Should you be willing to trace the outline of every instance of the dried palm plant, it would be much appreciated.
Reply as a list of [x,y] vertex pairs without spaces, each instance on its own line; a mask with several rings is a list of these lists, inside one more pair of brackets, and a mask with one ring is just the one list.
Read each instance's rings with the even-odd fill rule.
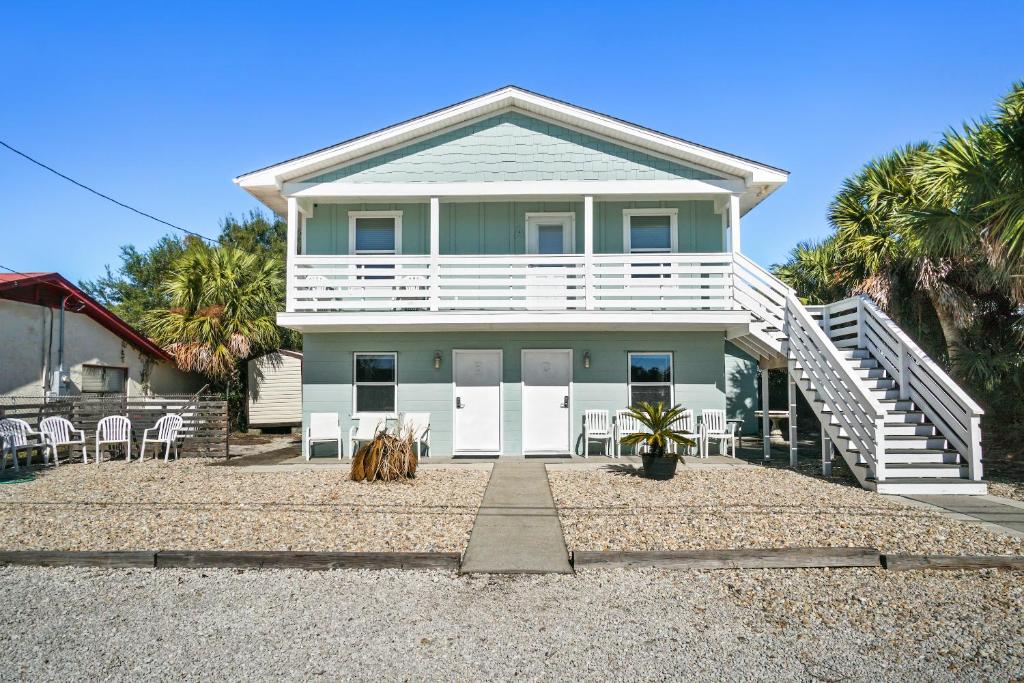
[[413,446],[413,434],[411,429],[404,429],[394,433],[382,428],[373,438],[358,449],[354,455],[350,475],[352,481],[393,481],[415,477],[418,462]]

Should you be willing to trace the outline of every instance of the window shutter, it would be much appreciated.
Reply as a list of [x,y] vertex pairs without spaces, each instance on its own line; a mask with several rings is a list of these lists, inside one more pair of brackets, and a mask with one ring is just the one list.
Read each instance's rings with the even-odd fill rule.
[[372,251],[391,252],[395,251],[395,221],[393,217],[370,218],[356,218],[356,232],[355,247],[357,251]]

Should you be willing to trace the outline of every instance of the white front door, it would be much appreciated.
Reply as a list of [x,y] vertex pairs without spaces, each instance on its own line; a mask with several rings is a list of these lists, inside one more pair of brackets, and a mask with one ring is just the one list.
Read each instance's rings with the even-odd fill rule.
[[567,453],[571,452],[570,435],[570,388],[572,371],[570,350],[522,350],[522,375],[523,449],[524,453]]
[[502,365],[502,354],[500,350],[455,350],[453,354],[454,400],[454,451],[466,453],[499,453],[501,449],[500,427],[501,415],[501,401],[500,392]]

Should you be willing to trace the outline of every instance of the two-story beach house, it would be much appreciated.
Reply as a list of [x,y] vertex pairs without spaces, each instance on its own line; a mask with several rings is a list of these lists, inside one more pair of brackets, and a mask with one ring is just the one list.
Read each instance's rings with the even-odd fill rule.
[[731,417],[755,428],[756,374],[769,368],[788,368],[791,399],[801,390],[820,417],[826,463],[837,452],[847,460],[864,486],[882,491],[982,493],[979,409],[912,341],[867,299],[856,298],[817,308],[804,306],[789,288],[741,253],[742,218],[786,182],[788,172],[511,86],[239,177],[234,181],[288,221],[287,302],[278,322],[304,333],[303,413],[338,412],[346,422],[363,413],[429,412],[433,455],[580,454],[584,410],[616,411],[640,400],[679,403],[696,411],[725,408]]

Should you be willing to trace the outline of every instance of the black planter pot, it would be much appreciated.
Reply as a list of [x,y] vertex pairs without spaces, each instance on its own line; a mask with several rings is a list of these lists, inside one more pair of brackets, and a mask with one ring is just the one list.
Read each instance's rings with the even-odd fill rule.
[[668,480],[674,477],[678,461],[677,457],[660,457],[647,454],[642,454],[642,460],[644,473],[647,478],[658,480]]

